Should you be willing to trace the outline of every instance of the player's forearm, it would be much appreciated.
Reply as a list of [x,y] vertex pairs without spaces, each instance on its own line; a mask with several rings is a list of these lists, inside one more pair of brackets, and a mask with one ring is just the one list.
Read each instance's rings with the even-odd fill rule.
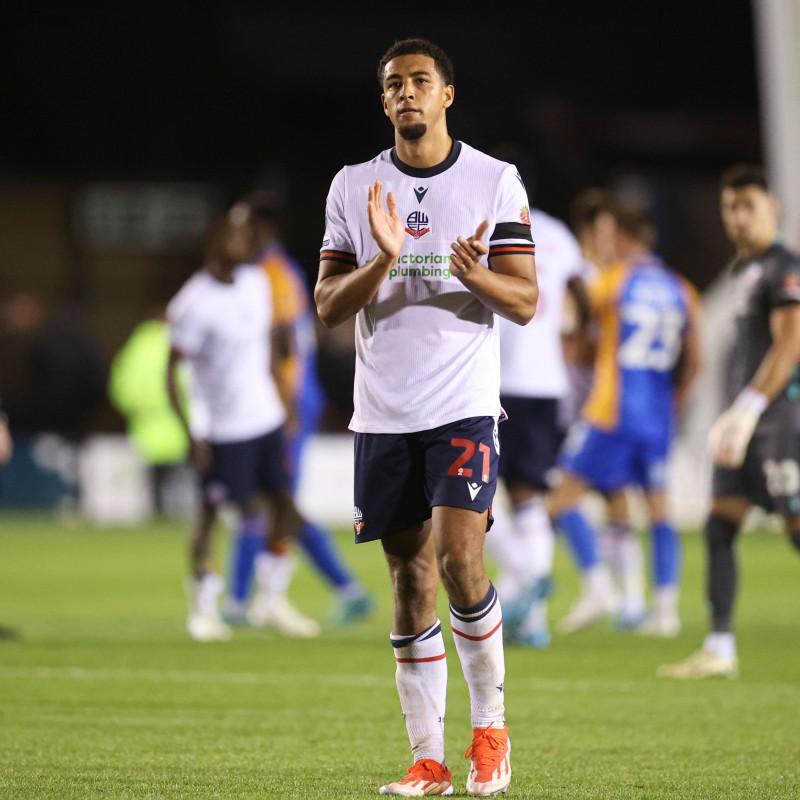
[[315,288],[314,297],[320,321],[328,328],[333,328],[355,315],[372,300],[396,259],[381,253],[357,269],[347,273],[340,273],[321,278]]
[[785,389],[800,361],[800,347],[785,344],[781,345],[773,345],[767,352],[748,387],[762,394],[771,401]]
[[167,385],[167,391],[170,404],[187,436],[187,438],[191,438],[191,433],[189,421],[184,409],[185,409],[184,400],[177,379],[177,362],[170,362],[167,369],[166,381]]
[[525,325],[534,317],[539,295],[538,285],[523,277],[500,274],[484,268],[475,268],[459,278],[463,284],[485,305],[494,312],[520,325]]

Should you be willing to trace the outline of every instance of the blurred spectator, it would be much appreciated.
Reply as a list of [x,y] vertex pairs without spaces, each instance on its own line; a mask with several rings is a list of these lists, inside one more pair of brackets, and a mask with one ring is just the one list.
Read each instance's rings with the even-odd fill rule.
[[4,303],[0,317],[0,331],[4,349],[0,361],[0,380],[5,388],[7,411],[13,428],[24,433],[51,431],[72,438],[85,433],[92,415],[104,400],[105,369],[98,344],[87,328],[81,314],[76,307],[65,305],[53,313],[49,312],[41,298],[33,292],[21,291],[12,296]]
[[[168,327],[164,308],[156,308],[151,315],[137,326],[115,356],[111,365],[108,387],[109,397],[113,405],[126,420],[127,431],[134,448],[149,467],[154,507],[159,515],[165,511],[166,488],[175,469],[183,465],[188,455],[188,439],[180,421],[172,408],[165,381],[170,348]],[[184,384],[188,379],[188,372],[180,377]]]

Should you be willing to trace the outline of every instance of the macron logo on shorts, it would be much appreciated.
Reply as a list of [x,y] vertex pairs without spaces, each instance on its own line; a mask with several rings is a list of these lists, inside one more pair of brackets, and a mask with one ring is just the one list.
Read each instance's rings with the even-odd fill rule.
[[468,482],[467,485],[472,501],[474,501],[479,492],[483,488],[481,484],[477,483],[472,483]]

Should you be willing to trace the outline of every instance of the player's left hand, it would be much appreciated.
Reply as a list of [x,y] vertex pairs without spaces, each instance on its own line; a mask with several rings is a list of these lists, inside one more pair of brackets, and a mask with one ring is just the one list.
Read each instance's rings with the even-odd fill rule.
[[483,220],[478,226],[474,235],[467,238],[459,236],[456,242],[451,244],[452,254],[451,253],[450,272],[457,277],[462,277],[478,266],[482,257],[488,253],[489,249],[482,239],[489,227],[489,220]]
[[708,447],[714,462],[720,466],[732,469],[740,467],[744,461],[746,451],[760,416],[750,409],[735,404],[720,415],[711,428],[708,438]]

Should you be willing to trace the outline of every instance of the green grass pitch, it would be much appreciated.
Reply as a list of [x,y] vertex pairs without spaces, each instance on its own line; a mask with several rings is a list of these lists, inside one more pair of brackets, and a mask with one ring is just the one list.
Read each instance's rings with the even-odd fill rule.
[[[17,629],[18,639],[0,641],[0,798],[372,798],[382,783],[400,777],[409,764],[408,745],[393,681],[388,581],[378,545],[352,546],[346,533],[339,534],[345,557],[378,597],[378,612],[361,626],[329,632],[315,641],[294,641],[266,632],[239,629],[231,643],[197,644],[185,634],[184,564],[185,528],[180,522],[154,524],[140,530],[64,527],[46,518],[0,517],[0,624]],[[514,746],[513,777],[509,798],[710,798],[800,798],[800,561],[778,534],[747,534],[741,543],[742,589],[737,612],[742,674],[737,681],[669,682],[655,678],[656,665],[681,658],[697,647],[705,631],[701,579],[704,558],[697,534],[685,535],[684,632],[675,640],[643,640],[602,627],[568,637],[555,637],[549,651],[507,649],[507,714]],[[450,672],[447,727],[448,762],[454,772],[456,795],[463,795],[467,764],[462,757],[470,738],[467,692],[446,622]],[[304,611],[322,618],[331,596],[303,564],[292,585],[292,598]],[[553,617],[563,614],[576,590],[575,577],[562,550],[558,554]],[[447,620],[444,598],[440,595],[442,620]]]

